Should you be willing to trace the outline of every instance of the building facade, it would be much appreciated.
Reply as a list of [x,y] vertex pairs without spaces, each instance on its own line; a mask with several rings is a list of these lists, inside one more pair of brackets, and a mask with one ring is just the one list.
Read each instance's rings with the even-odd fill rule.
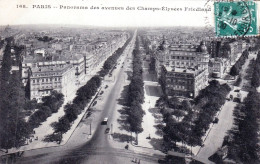
[[43,68],[38,68],[34,67],[32,70],[32,73],[29,79],[30,81],[30,98],[32,99],[36,99],[37,101],[41,101],[41,98],[50,94],[52,90],[55,90],[64,94],[64,96],[68,96],[71,92],[75,86],[75,70],[73,66],[71,65],[66,65],[66,66]]
[[168,96],[180,96],[185,97],[192,98],[196,97],[201,89],[205,88],[208,84],[208,74],[206,69],[202,70],[192,68],[186,69],[180,68],[166,67],[162,67],[162,71],[164,74],[166,84],[165,89],[166,87],[166,92]]
[[210,58],[209,65],[209,74],[211,77],[218,78],[223,78],[224,74],[229,71],[230,65],[230,61],[228,59],[224,58],[212,58],[211,60]]

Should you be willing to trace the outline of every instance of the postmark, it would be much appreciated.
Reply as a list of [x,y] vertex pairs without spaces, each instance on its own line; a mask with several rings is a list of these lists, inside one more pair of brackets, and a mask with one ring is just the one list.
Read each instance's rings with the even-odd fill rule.
[[256,3],[252,1],[238,1],[234,2],[215,2],[214,5],[215,24],[215,28],[216,36],[220,37],[225,36],[253,36],[258,34],[257,19],[257,10]]

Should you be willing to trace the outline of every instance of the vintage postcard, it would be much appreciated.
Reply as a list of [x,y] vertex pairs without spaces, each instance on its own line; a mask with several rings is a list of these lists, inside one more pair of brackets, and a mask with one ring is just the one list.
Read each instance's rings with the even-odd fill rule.
[[169,164],[200,163],[204,164],[235,163],[260,163],[260,27],[260,2],[252,0],[237,0],[105,0],[0,0],[0,163],[36,164],[151,164],[158,163]]

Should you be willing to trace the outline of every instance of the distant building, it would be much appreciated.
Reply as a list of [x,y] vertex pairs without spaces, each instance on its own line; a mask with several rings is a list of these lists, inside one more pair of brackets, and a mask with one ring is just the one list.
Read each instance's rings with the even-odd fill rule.
[[176,45],[171,45],[170,47],[166,47],[162,50],[158,51],[156,55],[156,68],[158,76],[160,76],[161,66],[171,67],[172,66],[178,68],[196,68],[200,70],[208,69],[209,57],[209,53],[208,55],[207,49],[204,42],[202,42],[200,46],[192,45],[188,44]]
[[208,74],[207,69],[201,70],[194,68],[190,68],[186,69],[182,68],[166,67],[162,66],[162,72],[164,75],[166,83],[166,92],[168,96],[180,96],[192,98],[196,97],[201,89],[205,88],[208,84]]
[[23,71],[22,72],[22,76],[24,85],[26,85],[28,79],[30,75],[32,68],[41,68],[60,67],[64,67],[69,64],[70,64],[74,67],[75,71],[75,78],[78,78],[78,80],[81,80],[84,76],[86,74],[90,71],[86,69],[91,69],[92,63],[93,65],[91,58],[90,60],[91,54],[88,58],[87,54],[73,54],[70,52],[67,53],[65,51],[62,55],[56,54],[47,55],[43,56],[42,54],[33,54],[33,56],[29,55],[26,56],[22,64]]
[[166,92],[168,96],[180,96],[192,98],[196,97],[201,89],[205,88],[208,84],[208,74],[209,54],[205,45],[205,42],[201,42],[200,46],[188,44],[174,45],[165,47],[165,45],[160,45],[161,48],[155,56],[156,60],[156,68],[158,76],[164,77],[166,82]]
[[[79,35],[73,37],[69,36],[62,38],[58,33],[54,42],[41,42],[35,39],[36,34],[23,40],[23,41],[26,46],[26,54],[23,59],[22,66],[22,77],[24,85],[30,85],[30,93],[31,99],[41,100],[42,96],[49,95],[52,90],[56,90],[63,93],[65,96],[69,94],[68,92],[72,91],[72,87],[80,83],[86,75],[91,75],[92,71],[95,67],[103,62],[119,48],[121,48],[129,37],[129,33],[123,32],[119,33],[104,35],[101,34],[92,41],[88,40],[89,38],[84,38]],[[38,37],[49,35],[44,32],[39,35]]]
[[228,59],[224,58],[211,58],[209,62],[209,66],[208,71],[209,69],[209,74],[211,77],[218,78],[223,78],[223,75],[230,69],[228,69],[230,66],[230,61]]

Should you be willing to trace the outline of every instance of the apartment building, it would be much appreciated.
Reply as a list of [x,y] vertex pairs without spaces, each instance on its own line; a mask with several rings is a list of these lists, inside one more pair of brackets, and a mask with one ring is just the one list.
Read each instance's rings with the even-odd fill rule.
[[198,95],[200,90],[204,88],[208,85],[208,74],[207,69],[187,68],[179,68],[166,66],[162,66],[162,74],[164,74],[163,77],[165,77],[166,85],[166,92],[168,96],[180,96],[184,97],[193,98],[197,96]]
[[75,86],[75,70],[73,66],[74,65],[60,65],[59,67],[55,66],[49,67],[35,67],[31,68],[31,72],[32,72],[29,79],[30,81],[30,98],[32,99],[36,99],[37,101],[41,101],[41,98],[50,94],[52,90],[55,90],[64,94],[64,96],[68,96]]

